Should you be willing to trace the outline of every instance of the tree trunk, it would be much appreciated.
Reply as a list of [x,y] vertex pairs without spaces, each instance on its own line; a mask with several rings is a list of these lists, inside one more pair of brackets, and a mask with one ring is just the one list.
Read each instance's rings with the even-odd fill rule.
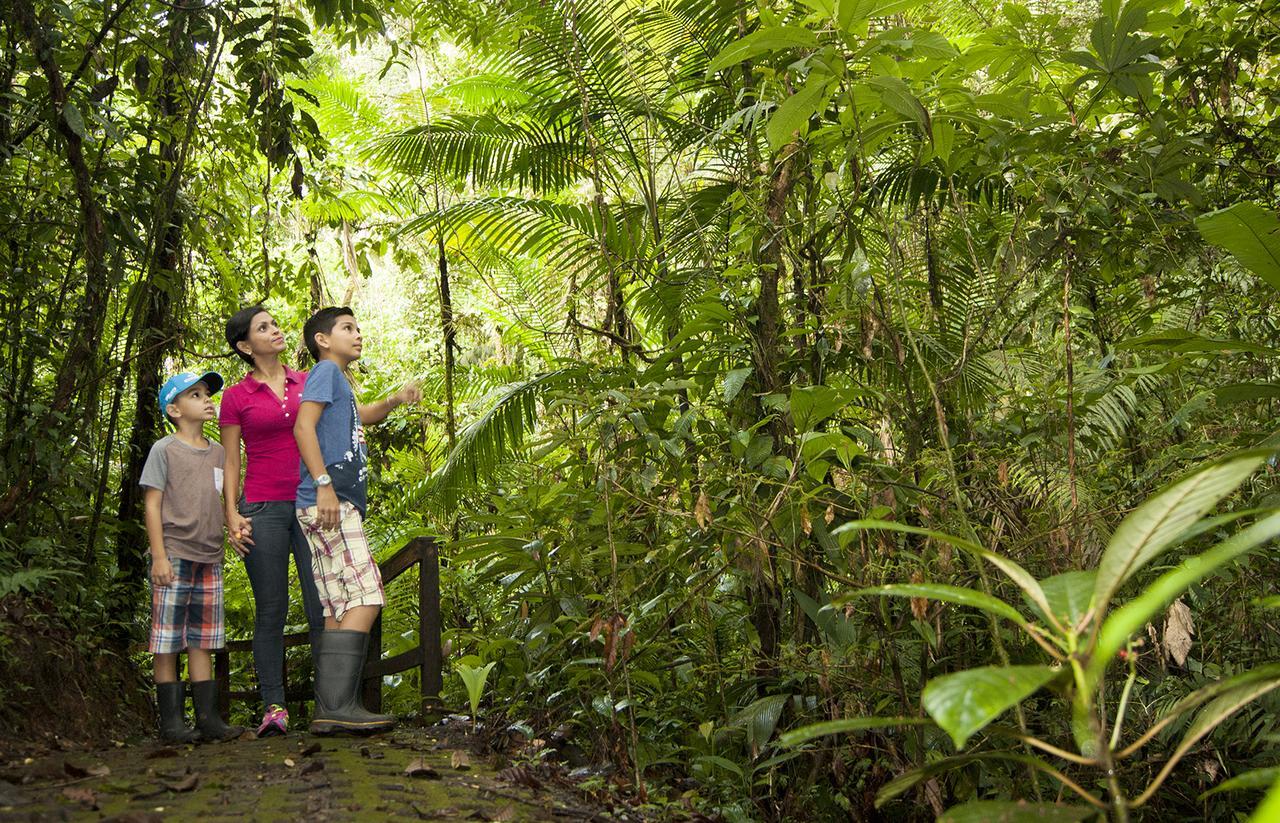
[[449,447],[452,451],[456,440],[456,423],[454,402],[455,344],[456,333],[450,286],[448,262],[443,233],[438,231],[437,238],[440,304],[444,357],[445,423]]
[[185,291],[182,263],[185,217],[176,206],[184,169],[182,144],[191,135],[181,138],[183,120],[191,115],[179,85],[196,54],[187,29],[194,9],[178,6],[170,18],[168,50],[158,102],[161,118],[165,125],[159,151],[161,167],[169,172],[160,190],[153,230],[158,233],[153,264],[149,266],[134,319],[137,344],[135,395],[135,414],[127,448],[118,512],[119,522],[136,526],[128,532],[135,537],[117,542],[117,560],[128,597],[140,594],[147,567],[144,532],[135,527],[142,522],[142,492],[136,481],[141,474],[150,446],[161,429],[162,421],[157,399],[163,376],[165,355],[175,339],[174,311]]

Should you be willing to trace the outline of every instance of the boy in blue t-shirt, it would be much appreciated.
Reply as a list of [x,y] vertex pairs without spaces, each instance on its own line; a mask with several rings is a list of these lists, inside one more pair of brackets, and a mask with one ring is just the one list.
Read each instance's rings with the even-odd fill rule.
[[307,376],[294,430],[302,461],[295,503],[297,517],[312,551],[312,567],[325,615],[325,630],[319,635],[313,655],[315,667],[315,712],[309,730],[314,734],[380,732],[394,727],[395,717],[367,712],[359,702],[360,683],[371,628],[385,601],[380,574],[362,529],[367,497],[367,453],[362,424],[380,422],[395,406],[422,399],[418,387],[412,383],[380,402],[359,406],[345,372],[360,357],[362,345],[360,330],[349,307],[328,307],[317,312],[304,324],[304,342],[317,364]]

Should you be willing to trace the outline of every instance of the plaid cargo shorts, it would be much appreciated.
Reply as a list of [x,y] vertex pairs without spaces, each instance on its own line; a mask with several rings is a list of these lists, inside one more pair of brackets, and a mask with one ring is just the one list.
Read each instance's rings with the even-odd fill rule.
[[380,572],[371,552],[363,531],[363,519],[356,508],[346,501],[340,501],[340,523],[337,529],[325,532],[316,523],[316,506],[296,510],[298,520],[307,539],[312,553],[312,567],[324,614],[340,621],[346,612],[356,606],[385,604],[385,600]]
[[218,649],[224,647],[226,638],[225,629],[221,563],[201,562],[170,556],[174,574],[173,582],[163,587],[152,586],[152,621],[149,651],[158,654],[173,654],[187,648]]

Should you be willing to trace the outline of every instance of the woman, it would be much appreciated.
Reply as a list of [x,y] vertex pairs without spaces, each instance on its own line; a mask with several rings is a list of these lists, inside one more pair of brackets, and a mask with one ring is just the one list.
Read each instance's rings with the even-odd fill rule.
[[[289,605],[288,562],[292,553],[298,573],[303,602],[313,641],[325,625],[312,570],[310,550],[294,512],[294,499],[299,480],[300,458],[293,431],[306,374],[289,369],[279,358],[286,347],[286,339],[270,313],[259,305],[236,312],[226,323],[226,341],[252,369],[240,382],[224,390],[219,421],[226,458],[224,473],[224,498],[227,502],[226,521],[234,549],[243,557],[256,608],[253,651],[264,713],[258,736],[287,734],[288,715],[285,705],[283,632]],[[242,495],[240,481],[242,441],[247,459]]]

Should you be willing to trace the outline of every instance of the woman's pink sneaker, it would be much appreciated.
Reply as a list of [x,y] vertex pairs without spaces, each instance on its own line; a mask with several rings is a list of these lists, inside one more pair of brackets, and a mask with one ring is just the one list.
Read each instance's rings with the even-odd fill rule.
[[264,714],[262,722],[256,733],[259,738],[278,735],[282,736],[287,735],[288,713],[285,708],[277,704],[271,704]]

